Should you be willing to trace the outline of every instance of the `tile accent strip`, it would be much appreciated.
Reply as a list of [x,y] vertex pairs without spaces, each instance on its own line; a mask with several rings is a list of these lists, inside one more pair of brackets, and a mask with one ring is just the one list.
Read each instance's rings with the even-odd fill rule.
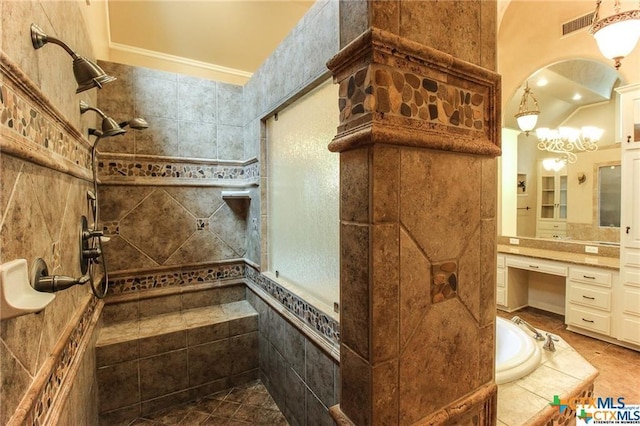
[[190,268],[186,270],[167,270],[155,272],[135,273],[114,278],[109,281],[109,295],[117,295],[162,288],[184,286],[227,279],[246,278],[272,296],[296,317],[308,325],[335,346],[339,346],[340,342],[339,322],[329,316],[311,304],[262,274],[258,270],[242,261],[236,263],[220,264]]
[[90,176],[88,171],[90,166],[90,144],[73,125],[69,123],[59,110],[47,101],[40,90],[4,53],[0,51],[0,74],[4,77],[0,83],[0,129],[3,136],[0,140],[0,149],[6,152],[51,168],[83,178]]
[[187,270],[168,270],[156,272],[147,272],[137,273],[115,278],[109,281],[109,288],[108,293],[112,295],[129,293],[153,289],[183,286],[226,279],[243,278],[245,274],[245,266],[244,262],[240,261],[236,263],[221,264],[190,268]]
[[144,157],[138,157],[129,155],[101,154],[97,163],[97,170],[102,184],[114,184],[118,183],[150,185],[156,183],[161,185],[174,184],[183,184],[187,181],[212,184],[218,183],[222,186],[226,186],[230,183],[249,185],[257,184],[260,174],[260,167],[258,161],[239,162],[235,163],[174,158]]
[[40,370],[41,374],[38,375],[31,388],[6,426],[30,425],[37,426],[49,424],[50,416],[58,414],[54,412],[53,405],[62,405],[60,399],[62,387],[70,388],[71,384],[66,382],[73,380],[72,370],[81,360],[81,356],[86,348],[86,344],[97,322],[103,303],[91,295],[88,300],[85,309],[76,316],[76,321],[71,321],[70,324],[76,324],[72,327],[68,327],[49,360]]
[[340,83],[339,96],[340,122],[344,122],[369,113],[380,113],[402,117],[407,117],[438,124],[466,129],[483,131],[485,123],[485,94],[452,85],[411,72],[401,73],[388,66],[374,65],[362,69]]
[[340,123],[338,133],[329,146],[330,151],[339,152],[365,145],[380,143],[461,152],[486,156],[500,156],[500,127],[493,124],[500,121],[500,75],[442,52],[377,28],[371,28],[346,46],[327,63],[339,87]]
[[340,342],[339,322],[330,317],[315,307],[280,285],[267,277],[249,265],[245,266],[245,276],[281,303],[285,308],[328,340],[334,345],[339,346]]

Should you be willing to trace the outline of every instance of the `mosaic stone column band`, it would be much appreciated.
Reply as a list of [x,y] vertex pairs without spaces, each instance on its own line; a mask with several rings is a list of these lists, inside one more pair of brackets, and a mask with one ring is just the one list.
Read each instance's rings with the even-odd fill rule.
[[434,49],[373,27],[351,43],[329,62],[328,67],[334,72],[334,80],[340,84],[339,92],[340,126],[330,149],[337,152],[362,144],[380,142],[495,156],[500,154],[500,127],[492,124],[500,122],[500,75]]
[[496,156],[500,153],[499,124],[499,76],[493,72],[373,27],[350,44],[328,63],[339,89],[340,127],[329,149],[340,153],[341,247],[341,402],[332,411],[337,422],[360,424],[438,424],[491,425],[496,423],[496,388],[493,378],[495,309]]

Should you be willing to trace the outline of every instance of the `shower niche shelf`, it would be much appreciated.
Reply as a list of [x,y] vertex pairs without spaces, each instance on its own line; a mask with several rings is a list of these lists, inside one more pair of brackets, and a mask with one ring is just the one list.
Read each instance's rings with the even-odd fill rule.
[[240,199],[249,200],[251,199],[249,190],[223,190],[222,193],[222,198],[226,200],[235,199]]

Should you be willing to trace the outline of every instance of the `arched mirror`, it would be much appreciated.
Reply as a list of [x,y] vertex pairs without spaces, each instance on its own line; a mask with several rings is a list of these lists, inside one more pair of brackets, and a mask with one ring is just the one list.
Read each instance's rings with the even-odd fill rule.
[[[591,60],[573,59],[552,64],[532,74],[522,85],[503,109],[504,128],[513,130],[503,132],[503,154],[501,162],[502,235],[509,236],[615,243],[619,241],[619,221],[614,220],[620,209],[619,202],[609,194],[616,191],[616,174],[609,171],[620,164],[620,141],[616,129],[618,99],[614,88],[622,83],[617,72],[607,64]],[[538,102],[540,112],[536,128],[528,136],[519,131],[516,116],[526,82]],[[571,139],[584,145],[569,152],[562,151]],[[596,139],[596,146],[589,146]],[[595,136],[593,128],[599,129]],[[608,192],[601,194],[603,187]],[[600,181],[606,177],[606,184]]]

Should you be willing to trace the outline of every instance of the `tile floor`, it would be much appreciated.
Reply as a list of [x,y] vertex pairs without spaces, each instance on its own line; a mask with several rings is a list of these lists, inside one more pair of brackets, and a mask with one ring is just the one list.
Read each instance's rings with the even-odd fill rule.
[[595,382],[595,396],[600,397],[625,397],[625,404],[640,404],[640,352],[635,351],[566,330],[563,316],[532,308],[527,308],[509,314],[498,310],[498,315],[505,318],[510,319],[516,314],[537,328],[559,335],[597,369],[600,373]]
[[162,426],[166,425],[197,426],[221,425],[232,426],[262,425],[275,426],[287,426],[288,423],[267,391],[264,385],[259,380],[247,384],[214,394],[196,401],[153,413],[127,422],[123,422],[118,426]]

